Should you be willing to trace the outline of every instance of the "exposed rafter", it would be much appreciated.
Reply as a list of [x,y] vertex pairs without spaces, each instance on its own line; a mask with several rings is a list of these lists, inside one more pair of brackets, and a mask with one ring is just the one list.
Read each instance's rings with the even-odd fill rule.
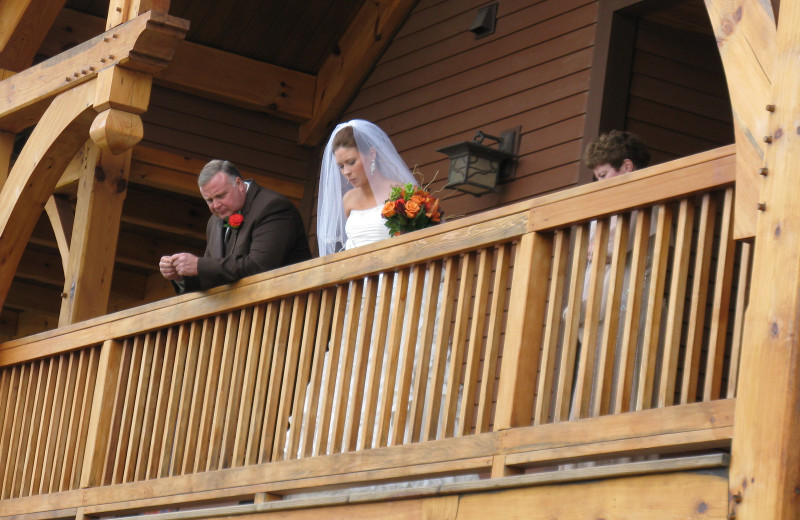
[[174,55],[174,42],[183,37],[188,26],[186,21],[151,11],[69,50],[0,82],[0,129],[17,132],[35,123],[44,112],[50,100],[58,94],[96,77],[99,71],[115,65],[121,65],[141,72],[152,73],[162,69]]
[[21,71],[31,65],[38,50],[46,36],[51,26],[67,0],[16,0],[0,2],[0,67],[14,71]]
[[316,85],[312,118],[301,126],[299,141],[301,144],[312,145],[318,143],[327,129],[341,113],[364,80],[381,54],[390,43],[394,34],[416,4],[418,0],[383,0],[365,2],[347,29],[337,46],[338,52],[331,55],[321,67],[316,79]]

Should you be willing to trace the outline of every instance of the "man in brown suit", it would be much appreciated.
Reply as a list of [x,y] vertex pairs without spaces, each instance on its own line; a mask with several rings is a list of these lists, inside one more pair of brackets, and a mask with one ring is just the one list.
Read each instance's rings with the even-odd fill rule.
[[302,219],[294,205],[283,195],[261,187],[251,180],[245,181],[234,164],[228,161],[213,160],[203,168],[198,178],[200,191],[212,214],[206,228],[207,244],[204,256],[198,257],[190,253],[179,253],[162,257],[158,265],[162,275],[173,283],[178,293],[206,289],[238,280],[244,277],[311,258]]

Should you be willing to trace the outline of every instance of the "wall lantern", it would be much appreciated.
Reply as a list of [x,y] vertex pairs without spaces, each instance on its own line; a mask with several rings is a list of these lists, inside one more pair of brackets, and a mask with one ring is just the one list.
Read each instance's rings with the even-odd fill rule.
[[[503,132],[499,138],[478,130],[473,141],[466,141],[436,150],[447,155],[450,159],[447,188],[453,188],[477,196],[497,191],[496,186],[499,180],[507,179],[511,175],[518,145],[519,129]],[[485,138],[495,140],[496,148],[482,144]]]

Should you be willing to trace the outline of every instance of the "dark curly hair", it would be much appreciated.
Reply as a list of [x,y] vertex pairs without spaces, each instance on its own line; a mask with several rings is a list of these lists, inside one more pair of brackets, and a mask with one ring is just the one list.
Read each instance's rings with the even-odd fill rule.
[[584,151],[583,162],[590,170],[607,163],[617,170],[621,167],[625,159],[630,159],[636,169],[645,168],[649,163],[651,157],[644,144],[637,135],[625,131],[613,130],[607,133],[602,134],[591,142]]

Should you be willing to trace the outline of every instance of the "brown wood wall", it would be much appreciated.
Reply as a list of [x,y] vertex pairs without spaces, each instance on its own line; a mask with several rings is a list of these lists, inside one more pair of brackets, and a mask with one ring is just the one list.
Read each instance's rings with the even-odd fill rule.
[[711,29],[705,34],[672,28],[642,19],[637,26],[627,110],[626,129],[641,134],[652,154],[652,163],[663,162],[734,142],[731,106],[722,64]]
[[389,134],[409,167],[417,166],[427,182],[437,177],[431,188],[438,189],[445,185],[448,163],[446,157],[435,149],[464,140],[471,140],[478,129],[495,135],[517,126],[522,127],[518,164],[513,178],[496,193],[477,198],[457,192],[443,192],[445,212],[449,216],[470,214],[571,185],[576,181],[584,121],[597,7],[593,0],[504,0],[499,3],[496,33],[478,40],[468,30],[479,8],[488,3],[484,0],[455,1],[421,0],[346,110],[342,120],[361,118],[373,121]]
[[143,116],[145,136],[141,144],[148,147],[162,149],[194,158],[207,159],[219,158],[232,161],[241,169],[303,184],[312,155],[309,149],[297,145],[298,131],[297,123],[223,104],[160,87],[154,87],[148,111]]

